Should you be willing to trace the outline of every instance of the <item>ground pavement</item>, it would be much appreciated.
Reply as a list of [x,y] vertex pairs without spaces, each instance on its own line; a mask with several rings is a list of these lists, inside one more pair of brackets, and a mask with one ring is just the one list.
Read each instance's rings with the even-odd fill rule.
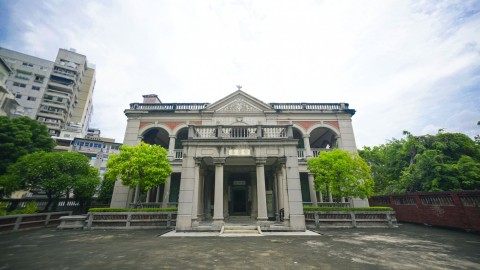
[[271,235],[252,237],[220,237],[216,236],[196,237],[162,237],[167,231],[157,230],[115,231],[93,230],[56,230],[52,228],[38,229],[4,234],[0,234],[0,269],[166,269],[361,269],[480,269],[480,235],[444,229],[401,223],[397,229],[332,229],[319,231],[319,235],[301,236]]

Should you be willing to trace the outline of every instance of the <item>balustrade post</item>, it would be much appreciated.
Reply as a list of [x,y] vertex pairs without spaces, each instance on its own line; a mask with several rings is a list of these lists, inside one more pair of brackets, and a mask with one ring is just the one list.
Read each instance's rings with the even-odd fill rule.
[[257,139],[261,139],[262,137],[262,127],[261,125],[257,125]]
[[188,139],[193,139],[194,137],[194,127],[193,125],[189,125],[188,128]]
[[292,125],[288,125],[290,126],[287,126],[287,138],[292,139],[293,139],[293,129]]

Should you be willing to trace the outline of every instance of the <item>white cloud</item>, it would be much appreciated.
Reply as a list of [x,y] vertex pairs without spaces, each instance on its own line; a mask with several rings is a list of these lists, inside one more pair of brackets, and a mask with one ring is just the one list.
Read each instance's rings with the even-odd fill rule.
[[102,135],[122,140],[126,121],[123,111],[132,102],[140,102],[142,94],[155,93],[165,102],[214,102],[234,91],[236,84],[242,84],[245,91],[266,102],[347,102],[358,111],[353,120],[358,146],[380,144],[393,137],[400,137],[403,129],[415,133],[436,132],[439,127],[473,134],[469,125],[458,124],[465,120],[480,119],[479,99],[480,41],[480,5],[474,1],[269,1],[46,1],[41,5],[34,1],[23,0],[13,4],[11,18],[18,30],[8,38],[0,38],[0,45],[53,60],[58,48],[75,48],[97,66],[97,81],[94,99],[95,111],[93,125],[102,129]]

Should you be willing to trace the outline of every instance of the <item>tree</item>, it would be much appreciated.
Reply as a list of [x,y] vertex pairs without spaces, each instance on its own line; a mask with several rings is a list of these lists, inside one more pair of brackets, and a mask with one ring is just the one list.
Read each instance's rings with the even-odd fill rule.
[[326,186],[333,196],[342,197],[352,197],[365,198],[372,195],[374,183],[370,173],[370,168],[367,164],[358,154],[338,149],[335,149],[331,151],[320,152],[320,155],[316,158],[308,159],[308,169],[315,177],[315,185],[318,192],[320,187]]
[[110,155],[107,165],[108,170],[105,174],[105,178],[112,179],[121,178],[122,184],[131,188],[136,188],[135,199],[136,203],[138,200],[140,190],[149,190],[158,185],[165,183],[166,179],[172,172],[169,161],[167,157],[168,151],[159,145],[151,145],[141,142],[139,145],[133,146],[124,145],[120,147],[121,153]]
[[78,176],[75,180],[73,184],[73,191],[75,199],[77,199],[83,212],[88,209],[91,203],[93,197],[97,192],[100,185],[100,179],[99,172],[97,168],[90,167],[88,173],[85,175]]
[[4,174],[9,165],[15,163],[18,158],[29,153],[41,150],[49,152],[54,148],[55,144],[54,140],[51,138],[45,125],[27,117],[21,117],[12,119],[12,120],[4,116],[0,116],[0,175]]
[[480,145],[464,134],[458,133],[440,133],[433,135],[415,136],[408,132],[404,132],[406,139],[394,140],[372,148],[366,147],[358,153],[371,165],[372,175],[376,184],[375,194],[384,194],[414,192],[447,191],[479,189],[480,183],[477,172],[480,167]]
[[91,190],[98,186],[98,171],[94,170],[90,167],[88,158],[81,154],[69,152],[48,152],[39,151],[20,157],[17,162],[9,166],[5,175],[0,178],[0,184],[7,192],[11,192],[15,190],[24,189],[30,190],[35,189],[39,189],[45,192],[48,198],[47,204],[44,210],[47,211],[54,201],[63,196],[67,196],[74,189],[75,195],[83,199],[92,195]]

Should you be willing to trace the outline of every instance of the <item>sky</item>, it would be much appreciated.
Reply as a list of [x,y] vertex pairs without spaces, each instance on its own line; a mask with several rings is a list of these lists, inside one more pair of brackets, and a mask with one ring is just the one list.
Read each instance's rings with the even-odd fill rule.
[[315,1],[301,0],[296,1],[266,0],[249,1],[123,0],[20,0],[14,1],[0,0],[0,46],[27,54],[54,61],[59,48],[74,48],[96,66],[96,83],[94,95],[94,113],[91,126],[101,129],[102,137],[111,137],[122,143],[126,125],[126,117],[123,112],[132,102],[142,102],[143,94],[157,94],[162,102],[214,102],[237,90],[236,85],[242,85],[245,92],[265,102],[346,102],[358,112],[352,118],[357,147],[380,145],[393,138],[403,138],[402,131],[407,130],[415,135],[436,134],[440,128],[448,132],[462,132],[472,137],[480,132],[480,44],[480,1],[388,0]]

